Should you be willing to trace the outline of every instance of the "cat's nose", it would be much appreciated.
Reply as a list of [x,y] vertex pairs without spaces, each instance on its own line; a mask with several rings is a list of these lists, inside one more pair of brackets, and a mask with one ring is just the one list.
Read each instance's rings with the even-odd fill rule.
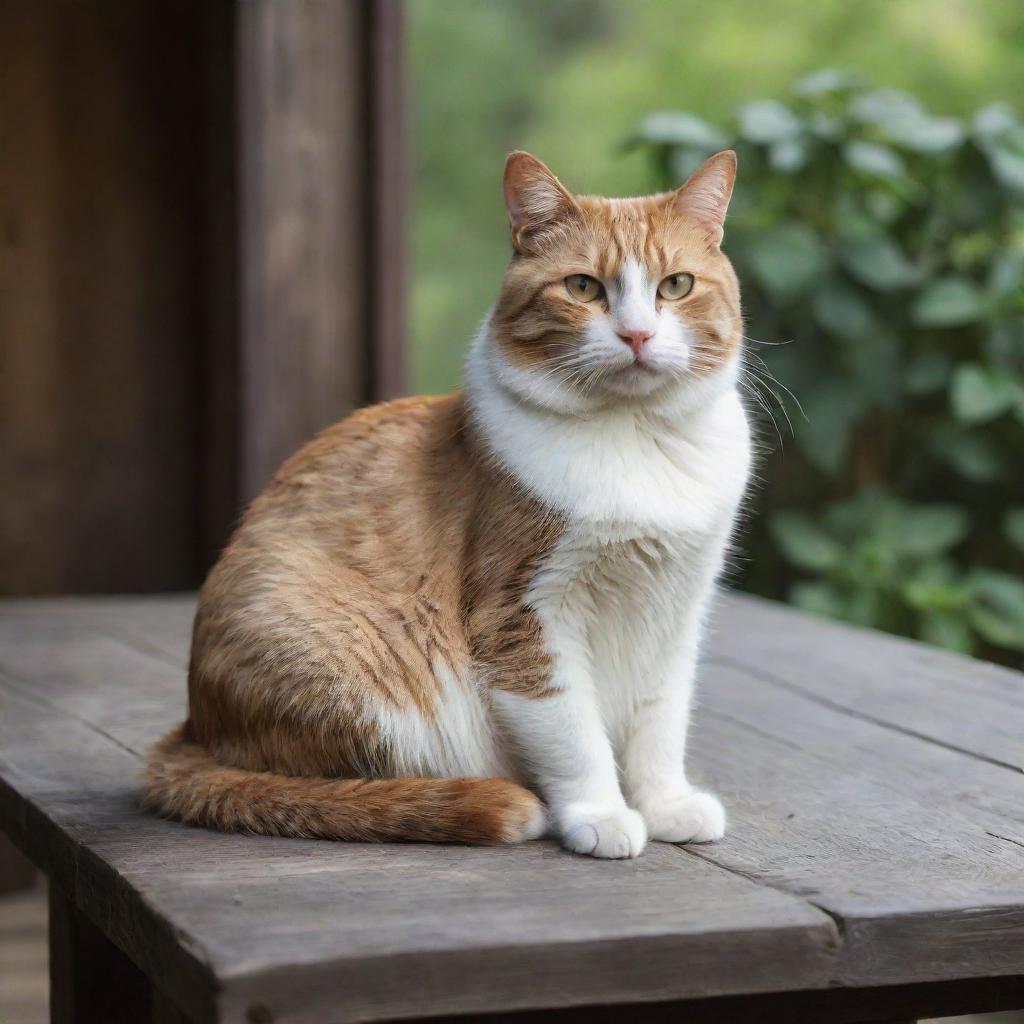
[[639,357],[646,342],[652,337],[654,332],[643,330],[621,330],[617,332],[620,339],[630,346],[637,357]]

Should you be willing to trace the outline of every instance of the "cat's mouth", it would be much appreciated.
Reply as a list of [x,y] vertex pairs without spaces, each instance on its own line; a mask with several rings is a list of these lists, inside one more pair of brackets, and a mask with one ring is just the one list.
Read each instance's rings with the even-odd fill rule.
[[618,368],[614,375],[624,379],[648,378],[661,375],[663,369],[648,359],[635,358],[632,362]]
[[641,398],[652,394],[662,388],[672,376],[661,366],[648,360],[634,360],[633,362],[618,367],[607,376],[605,385],[609,391],[625,397]]

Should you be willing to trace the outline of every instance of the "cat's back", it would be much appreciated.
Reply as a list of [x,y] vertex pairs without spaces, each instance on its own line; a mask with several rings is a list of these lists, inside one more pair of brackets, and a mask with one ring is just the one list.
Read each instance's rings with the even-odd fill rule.
[[430,571],[464,526],[473,469],[465,436],[465,411],[461,393],[446,396],[405,398],[361,409],[321,433],[285,462],[246,512],[237,531],[208,578],[201,595],[200,610],[251,605],[273,591],[281,600],[290,588],[336,590],[370,579],[382,590],[398,596],[416,587],[418,578]]
[[350,534],[371,527],[379,534],[403,522],[424,526],[452,516],[446,505],[457,502],[469,465],[465,450],[465,412],[460,393],[448,396],[404,398],[360,409],[318,435],[283,464],[246,514],[238,539],[244,542],[252,534],[283,527],[291,535],[326,544],[347,542]]

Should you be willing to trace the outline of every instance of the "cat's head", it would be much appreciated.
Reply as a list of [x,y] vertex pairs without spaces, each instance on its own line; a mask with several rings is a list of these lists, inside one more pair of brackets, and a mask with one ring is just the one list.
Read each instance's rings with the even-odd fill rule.
[[578,411],[609,403],[650,403],[713,377],[734,364],[742,339],[739,287],[730,262],[719,248],[736,171],[736,155],[729,150],[711,157],[676,191],[647,197],[622,199],[572,195],[542,162],[525,152],[514,152],[507,160],[504,182],[514,253],[490,322],[503,382],[523,397],[555,409]]

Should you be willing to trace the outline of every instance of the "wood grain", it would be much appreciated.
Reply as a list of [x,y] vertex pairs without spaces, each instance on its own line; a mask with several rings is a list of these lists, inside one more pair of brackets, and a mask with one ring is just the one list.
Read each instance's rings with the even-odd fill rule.
[[52,883],[49,895],[49,926],[50,1016],[51,1024],[139,1024],[150,1019],[152,1006],[151,987],[145,975],[120,952]]
[[194,444],[198,422],[196,289],[192,286],[200,243],[191,214],[198,169],[196,137],[198,3],[73,2],[42,0],[0,4],[0,117],[5,141],[0,147],[0,488],[0,594],[156,589],[194,586],[199,576]]
[[[418,846],[361,846],[223,835],[148,818],[137,811],[139,757],[151,740],[182,715],[190,598],[10,601],[0,614],[0,823],[66,891],[77,907],[194,1020],[345,1021],[580,1005],[751,998],[758,993],[875,992],[864,1020],[910,1014],[943,986],[988,984],[996,995],[1024,971],[1024,775],[960,746],[987,748],[983,715],[972,721],[970,742],[940,729],[939,716],[912,731],[905,706],[853,670],[809,681],[819,652],[844,644],[880,670],[889,640],[829,626],[743,598],[726,601],[702,679],[702,703],[695,723],[693,766],[725,796],[733,820],[729,837],[714,846],[682,848],[656,844],[637,862],[603,863],[572,857],[548,842],[497,850]],[[936,706],[975,685],[969,662],[927,654],[922,669],[894,654],[898,679]],[[994,740],[1023,725],[1011,696],[989,724]],[[979,697],[1020,677],[978,667]],[[764,633],[790,637],[788,649],[758,631],[764,615]]]
[[370,328],[367,193],[365,166],[361,153],[364,85],[362,4],[316,0],[283,4],[272,0],[254,0],[236,7],[239,87],[240,265],[240,322],[239,383],[241,408],[240,497],[245,503],[256,495],[281,462],[314,434],[369,398],[371,367],[366,345],[361,343]]
[[400,2],[211,0],[18,0],[0,5],[0,123],[12,144],[0,146],[0,487],[15,498],[0,505],[0,594],[132,591],[195,587],[224,543],[241,509],[298,445],[360,404],[404,391],[405,168]]
[[757,598],[733,596],[721,602],[720,626],[713,630],[707,658],[717,663],[736,666],[761,677],[771,677],[775,684],[858,717],[1024,772],[1024,742],[1020,726],[1024,711],[1024,687],[1018,672],[889,635],[795,614],[784,606]]

